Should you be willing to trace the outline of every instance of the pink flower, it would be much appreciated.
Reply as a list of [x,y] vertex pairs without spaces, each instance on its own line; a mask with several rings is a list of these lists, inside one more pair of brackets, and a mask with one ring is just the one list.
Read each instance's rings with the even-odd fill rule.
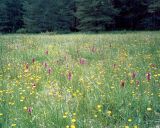
[[72,75],[70,71],[68,74],[68,80],[71,80],[72,79]]
[[151,73],[147,73],[146,76],[146,78],[149,82],[151,79]]
[[47,51],[46,49],[45,54],[48,55],[48,50]]
[[32,110],[32,108],[30,107],[29,106],[27,111],[31,116]]
[[86,63],[85,59],[81,58],[80,59],[80,64],[82,64],[82,65]]
[[50,67],[48,70],[49,75],[50,74],[51,74],[52,69]]

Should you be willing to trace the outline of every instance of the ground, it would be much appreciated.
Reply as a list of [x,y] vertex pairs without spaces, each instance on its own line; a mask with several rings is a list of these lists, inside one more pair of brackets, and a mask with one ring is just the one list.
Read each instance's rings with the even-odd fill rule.
[[0,35],[0,108],[0,127],[5,128],[17,127],[18,128],[150,128],[158,127],[160,124],[160,35],[160,31],[153,32],[116,32],[97,34],[75,34],[53,35],[46,34],[30,35],[17,34],[7,35]]

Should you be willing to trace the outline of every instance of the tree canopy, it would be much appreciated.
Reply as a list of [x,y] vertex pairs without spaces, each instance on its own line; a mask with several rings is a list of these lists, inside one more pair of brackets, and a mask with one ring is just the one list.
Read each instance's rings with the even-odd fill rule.
[[122,29],[129,30],[135,30],[156,29],[160,29],[160,0],[46,0],[5,0],[1,0],[0,7],[0,32],[15,32],[23,30],[23,31],[28,32],[64,31],[95,31],[118,30]]

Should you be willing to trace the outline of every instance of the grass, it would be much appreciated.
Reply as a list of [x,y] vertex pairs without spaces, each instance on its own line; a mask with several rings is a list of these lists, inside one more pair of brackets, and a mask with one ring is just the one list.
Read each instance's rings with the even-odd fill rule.
[[13,127],[20,128],[152,128],[160,126],[160,36],[159,38],[160,32],[134,32],[124,33],[118,32],[114,33],[94,34],[77,34],[55,35],[0,35],[0,119],[0,127],[5,128],[9,128]]

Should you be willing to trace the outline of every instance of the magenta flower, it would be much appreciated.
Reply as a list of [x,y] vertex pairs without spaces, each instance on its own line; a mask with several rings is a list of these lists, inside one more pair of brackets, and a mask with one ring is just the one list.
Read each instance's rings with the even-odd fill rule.
[[49,75],[50,73],[51,75],[52,70],[50,67],[48,70]]
[[68,74],[68,80],[71,80],[72,79],[72,75],[70,71]]
[[29,106],[27,111],[31,116],[32,110],[32,108],[30,107]]
[[149,82],[151,79],[151,73],[147,73],[146,76],[146,78]]

